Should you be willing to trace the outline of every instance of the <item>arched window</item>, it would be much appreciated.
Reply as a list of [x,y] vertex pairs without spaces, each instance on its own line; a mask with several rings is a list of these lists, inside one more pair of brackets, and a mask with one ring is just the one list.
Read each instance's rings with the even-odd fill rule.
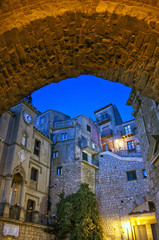
[[27,142],[27,135],[25,131],[22,136],[22,140],[21,144],[24,146],[26,146]]

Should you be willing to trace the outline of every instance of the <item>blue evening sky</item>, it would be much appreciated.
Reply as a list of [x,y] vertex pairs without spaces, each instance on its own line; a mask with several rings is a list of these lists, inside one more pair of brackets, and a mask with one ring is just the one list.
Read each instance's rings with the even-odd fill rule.
[[39,111],[43,112],[49,109],[53,109],[64,113],[68,115],[72,118],[81,114],[88,116],[95,120],[94,111],[107,105],[111,103],[116,105],[122,117],[123,121],[127,121],[133,118],[131,114],[133,110],[130,106],[126,106],[127,101],[130,93],[131,92],[131,88],[126,87],[122,84],[118,83],[114,83],[94,76],[88,75],[82,75],[79,77],[65,80],[58,83],[53,83],[40,89],[36,91],[32,94],[33,104]]

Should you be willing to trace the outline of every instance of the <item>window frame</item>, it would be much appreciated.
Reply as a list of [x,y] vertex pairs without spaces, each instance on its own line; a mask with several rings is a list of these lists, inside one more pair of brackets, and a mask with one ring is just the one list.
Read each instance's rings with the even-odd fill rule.
[[[34,154],[39,157],[40,155],[41,141],[37,139],[35,139],[34,146]],[[39,146],[36,144],[37,142],[39,145]]]
[[59,152],[57,151],[53,151],[52,159],[53,158],[58,158]]
[[63,175],[63,170],[62,166],[58,167],[57,168],[57,175],[59,176]]
[[[37,183],[38,181],[38,169],[37,169],[33,167],[31,169],[30,178],[31,180]],[[33,171],[34,171],[34,172],[33,173]]]
[[[129,152],[134,151],[135,151],[135,144],[134,140],[129,140],[131,141],[127,141],[127,148]],[[130,142],[130,146],[131,148],[129,150],[129,144]],[[133,149],[132,147],[133,145]],[[133,143],[133,144],[132,145],[132,143]]]
[[[130,170],[132,171],[128,171],[126,172],[127,176],[127,181],[133,181],[137,180],[137,177],[136,170]],[[130,174],[131,173],[135,173],[135,178],[133,178],[129,179],[128,174]]]
[[[89,162],[88,161],[88,154],[84,152],[82,152],[82,160]],[[86,156],[86,159],[84,159],[84,156]]]
[[124,127],[126,136],[127,135],[132,133],[131,126],[129,123],[128,125],[125,125]]
[[91,126],[87,124],[87,130],[90,134],[91,132]]
[[63,133],[61,133],[61,141],[64,141],[68,139],[67,132]]
[[[146,179],[147,177],[146,169],[142,169],[143,179]],[[145,171],[145,175],[144,173]]]

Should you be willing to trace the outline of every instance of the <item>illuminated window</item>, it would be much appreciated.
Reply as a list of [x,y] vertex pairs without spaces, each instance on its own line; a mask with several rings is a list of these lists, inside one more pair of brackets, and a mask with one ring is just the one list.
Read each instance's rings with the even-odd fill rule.
[[146,170],[144,168],[142,171],[143,175],[143,178],[147,178]]
[[135,150],[134,141],[132,140],[127,142],[128,150],[129,151],[134,151]]
[[25,133],[23,133],[22,138],[21,144],[24,146],[26,146],[27,142],[27,134]]
[[57,170],[57,175],[62,175],[62,167],[58,167]]
[[34,148],[34,154],[38,156],[40,155],[40,148],[41,142],[40,141],[36,139],[35,141]]
[[134,171],[131,171],[127,172],[127,180],[129,181],[138,179],[137,178],[135,169]]
[[129,125],[125,126],[125,134],[128,135],[126,134],[131,134],[131,127],[132,126]]

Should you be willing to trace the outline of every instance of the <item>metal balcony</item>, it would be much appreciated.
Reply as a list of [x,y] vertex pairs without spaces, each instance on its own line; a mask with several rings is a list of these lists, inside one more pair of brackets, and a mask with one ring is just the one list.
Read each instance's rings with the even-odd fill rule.
[[72,127],[75,125],[75,121],[73,120],[69,120],[67,121],[55,122],[54,125],[54,129],[62,129]]
[[135,135],[135,130],[134,129],[130,129],[129,131],[124,130],[120,133],[122,133],[122,138],[125,138]]
[[113,132],[110,128],[109,130],[104,131],[101,133],[101,137],[104,138],[108,138],[113,136]]
[[81,148],[85,150],[86,152],[92,155],[100,153],[99,152],[99,146],[96,145],[96,144],[89,140],[84,138],[82,138],[81,144]]
[[101,125],[106,123],[110,121],[111,119],[109,114],[106,114],[102,116],[97,118],[97,121],[98,125]]

